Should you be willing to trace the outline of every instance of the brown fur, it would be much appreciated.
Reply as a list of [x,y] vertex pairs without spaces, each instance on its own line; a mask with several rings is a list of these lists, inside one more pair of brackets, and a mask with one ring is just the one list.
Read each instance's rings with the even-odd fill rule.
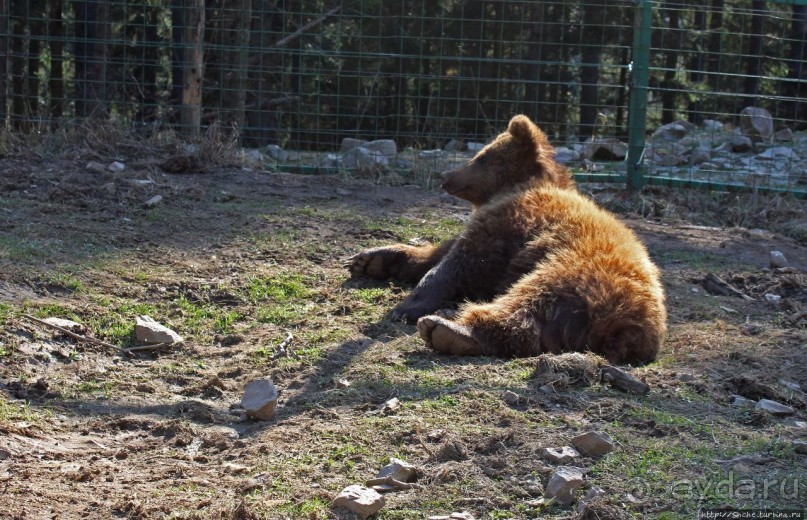
[[[653,361],[666,334],[666,313],[659,273],[638,238],[614,216],[575,191],[569,173],[551,160],[552,152],[543,133],[523,115],[512,119],[509,129],[479,153],[469,164],[445,175],[448,190],[478,206],[468,226],[426,274],[407,299],[397,306],[392,316],[418,322],[419,335],[433,348],[451,354],[517,357],[571,351],[592,351],[616,363]],[[446,305],[465,299],[482,303],[465,303],[453,321],[434,313]],[[388,251],[363,257],[364,265],[384,265],[384,256],[394,255]]]

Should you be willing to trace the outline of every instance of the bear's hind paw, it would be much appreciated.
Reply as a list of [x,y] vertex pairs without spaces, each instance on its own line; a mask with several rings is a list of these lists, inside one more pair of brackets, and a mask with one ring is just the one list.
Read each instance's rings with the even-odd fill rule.
[[420,318],[417,323],[418,333],[428,347],[443,353],[453,355],[482,355],[481,346],[472,336],[468,328],[436,315],[430,315]]

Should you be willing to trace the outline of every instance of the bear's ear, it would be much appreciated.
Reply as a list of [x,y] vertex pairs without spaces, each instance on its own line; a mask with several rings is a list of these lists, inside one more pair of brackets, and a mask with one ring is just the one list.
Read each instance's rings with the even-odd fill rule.
[[541,137],[541,133],[537,126],[525,115],[516,115],[511,120],[508,127],[508,131],[521,145],[531,145],[535,147],[539,147],[542,141]]

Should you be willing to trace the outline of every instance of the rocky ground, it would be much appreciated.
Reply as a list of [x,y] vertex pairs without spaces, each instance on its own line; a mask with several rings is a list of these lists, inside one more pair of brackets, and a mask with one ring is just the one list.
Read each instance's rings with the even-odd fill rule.
[[[803,203],[789,199],[651,190],[634,196],[610,187],[582,186],[639,232],[662,270],[669,303],[671,334],[657,363],[625,370],[649,386],[649,394],[627,393],[603,381],[596,360],[449,358],[424,349],[413,327],[390,321],[385,315],[409,288],[348,278],[342,260],[364,247],[414,239],[440,240],[459,231],[470,210],[465,204],[422,188],[428,177],[396,178],[398,186],[337,176],[276,174],[256,164],[208,165],[198,174],[165,173],[162,151],[122,146],[113,152],[99,147],[73,154],[20,148],[0,159],[0,510],[6,518],[352,518],[349,508],[386,519],[458,518],[623,517],[691,518],[702,507],[803,508],[807,494],[807,374],[807,245]],[[248,418],[240,401],[249,382],[271,378],[280,396],[270,420]],[[146,314],[182,335],[184,342],[136,352],[135,319]],[[107,345],[76,340],[26,317],[74,319]],[[357,502],[367,488],[386,483],[381,495]],[[124,169],[107,169],[117,159]]]

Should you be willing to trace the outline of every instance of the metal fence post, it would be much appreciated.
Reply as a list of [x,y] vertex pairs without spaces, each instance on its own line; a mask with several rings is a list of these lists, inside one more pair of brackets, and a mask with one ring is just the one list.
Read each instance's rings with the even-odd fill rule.
[[631,75],[628,122],[628,152],[626,160],[627,172],[627,183],[630,188],[640,189],[644,183],[643,160],[645,145],[645,135],[647,111],[647,101],[649,74],[649,54],[651,37],[652,5],[651,0],[636,0],[636,9],[634,21],[634,30],[630,71]]

